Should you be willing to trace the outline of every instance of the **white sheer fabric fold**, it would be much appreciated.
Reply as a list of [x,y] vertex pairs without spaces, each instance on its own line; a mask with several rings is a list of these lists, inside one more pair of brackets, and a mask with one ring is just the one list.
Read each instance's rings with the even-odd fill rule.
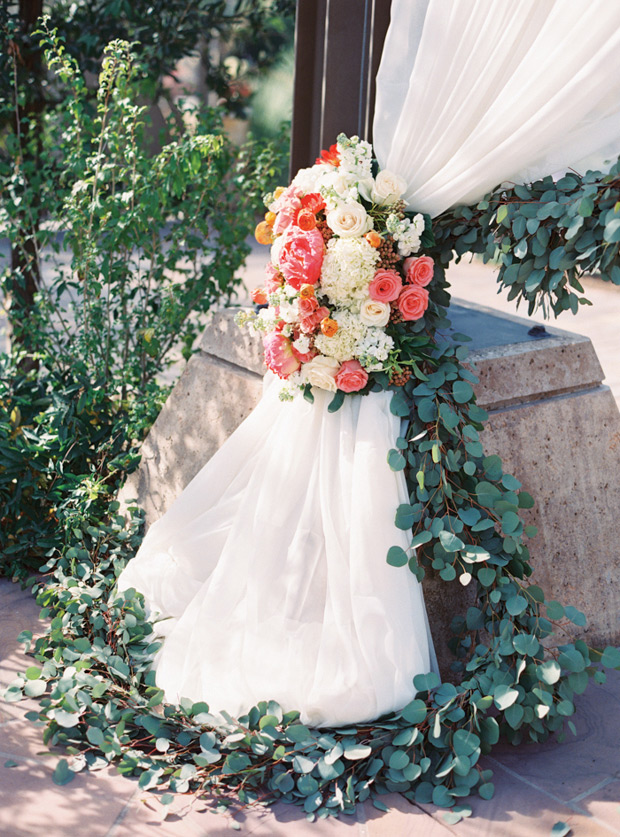
[[411,208],[436,216],[454,204],[473,203],[502,181],[527,182],[556,171],[596,169],[620,154],[620,3],[615,0],[440,0],[393,0],[391,20],[377,77],[377,100],[373,131],[375,149],[380,165],[398,174],[408,182],[406,198]]
[[403,706],[414,697],[413,676],[437,668],[420,585],[407,567],[393,568],[385,562],[386,551],[393,545],[408,546],[409,536],[394,527],[395,508],[408,500],[403,473],[390,471],[386,453],[394,445],[401,421],[389,412],[390,392],[347,397],[338,413],[326,412],[332,394],[316,390],[313,406],[299,397],[287,405],[278,400],[277,386],[270,386],[257,407],[187,487],[166,514],[150,528],[139,552],[119,577],[119,590],[134,587],[143,593],[150,609],[164,617],[157,629],[166,637],[155,663],[157,683],[174,703],[181,697],[207,701],[212,711],[241,715],[260,700],[276,699],[286,710],[299,709],[303,722],[316,726],[334,726],[368,720]]

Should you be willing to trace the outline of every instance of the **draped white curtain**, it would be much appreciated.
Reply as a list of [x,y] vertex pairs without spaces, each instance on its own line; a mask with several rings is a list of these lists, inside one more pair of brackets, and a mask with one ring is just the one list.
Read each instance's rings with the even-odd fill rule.
[[373,135],[374,147],[381,166],[399,174],[410,184],[405,198],[412,208],[435,216],[455,204],[472,203],[503,181],[528,182],[545,175],[573,168],[583,174],[587,168],[599,168],[620,154],[620,0],[393,0],[391,20],[377,77],[377,96]]

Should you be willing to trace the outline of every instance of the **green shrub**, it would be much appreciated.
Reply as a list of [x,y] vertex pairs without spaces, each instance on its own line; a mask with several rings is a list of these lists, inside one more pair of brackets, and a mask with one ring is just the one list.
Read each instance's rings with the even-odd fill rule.
[[[282,163],[283,142],[235,148],[223,134],[217,109],[193,114],[196,130],[178,135],[152,158],[142,138],[144,108],[137,104],[138,72],[128,44],[114,41],[105,52],[95,111],[90,107],[82,74],[54,33],[45,31],[46,59],[70,103],[67,109],[45,114],[42,135],[10,133],[0,163],[0,185],[4,198],[0,211],[0,237],[6,237],[18,258],[5,266],[0,279],[6,297],[15,300],[25,288],[34,261],[43,280],[25,317],[23,307],[9,311],[14,339],[14,356],[0,361],[0,573],[22,577],[64,548],[66,528],[77,513],[105,521],[107,506],[127,471],[137,463],[137,447],[168,393],[159,376],[178,357],[188,358],[209,308],[234,297],[261,201]],[[38,154],[28,153],[24,145],[39,144]]]

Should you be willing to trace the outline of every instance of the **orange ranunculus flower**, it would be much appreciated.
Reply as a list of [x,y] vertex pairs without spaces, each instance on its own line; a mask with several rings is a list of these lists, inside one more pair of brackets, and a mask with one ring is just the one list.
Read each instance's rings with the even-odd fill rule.
[[277,215],[275,212],[269,211],[265,214],[265,221],[268,225],[272,227],[276,219]]
[[256,226],[255,233],[255,238],[259,244],[268,245],[272,244],[274,240],[273,232],[270,226],[266,221],[262,221]]
[[303,231],[308,231],[313,230],[316,226],[316,218],[314,213],[308,209],[301,209],[297,215],[296,222],[298,227]]
[[315,296],[315,289],[313,285],[305,284],[301,286],[299,294],[301,299],[307,299]]
[[325,317],[320,323],[321,332],[328,337],[334,336],[338,330],[338,324],[335,320],[328,317]]
[[372,247],[377,248],[382,244],[382,238],[376,231],[372,230],[365,235],[366,240]]
[[259,305],[263,305],[268,304],[268,300],[267,295],[264,288],[256,288],[251,291],[251,296],[254,303]]

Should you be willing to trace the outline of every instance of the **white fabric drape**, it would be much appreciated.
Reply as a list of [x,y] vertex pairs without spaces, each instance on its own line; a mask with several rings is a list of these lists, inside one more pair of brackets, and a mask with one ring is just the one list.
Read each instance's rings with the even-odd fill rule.
[[258,406],[190,483],[166,514],[150,528],[140,549],[119,578],[119,591],[134,587],[143,593],[151,612],[162,616],[157,631],[166,637],[155,664],[156,681],[173,703],[182,697],[207,702],[214,713],[244,714],[260,700],[276,700],[287,710],[300,710],[302,721],[315,726],[335,726],[374,719],[384,713],[400,709],[414,697],[413,677],[437,668],[420,585],[407,567],[389,567],[384,557],[392,544],[407,549],[411,535],[394,527],[395,507],[409,500],[403,472],[391,472],[386,456],[399,433],[400,420],[390,413],[391,392],[347,397],[338,413],[326,412],[333,394],[315,389],[314,405],[300,398],[284,405],[278,398],[278,385],[269,386]]
[[392,15],[378,74],[373,140],[379,164],[403,177],[409,186],[405,197],[412,208],[436,216],[454,204],[473,203],[503,181],[528,182],[543,176],[573,168],[583,174],[587,168],[597,168],[620,154],[620,1],[612,0],[393,0]]

